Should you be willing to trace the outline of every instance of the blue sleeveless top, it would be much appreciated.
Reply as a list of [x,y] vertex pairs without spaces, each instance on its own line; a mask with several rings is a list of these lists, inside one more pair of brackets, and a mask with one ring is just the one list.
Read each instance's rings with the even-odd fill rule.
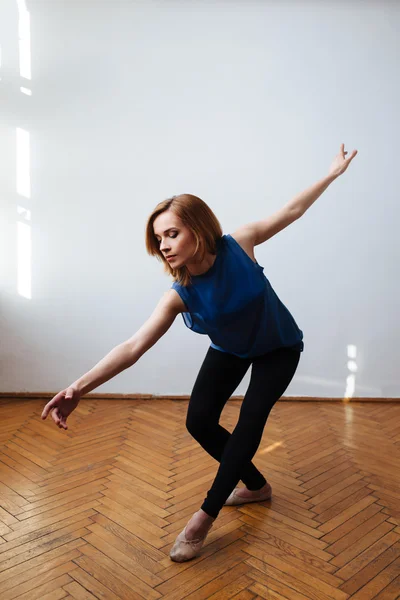
[[299,328],[291,314],[280,300],[263,272],[264,268],[252,260],[233,237],[229,234],[217,240],[217,254],[213,265],[208,271],[200,275],[192,275],[192,283],[185,287],[176,282],[170,287],[176,290],[188,309],[182,315],[185,325],[194,332],[208,335],[214,349],[230,353],[243,358],[255,357],[281,347],[289,347],[303,352],[303,333]]

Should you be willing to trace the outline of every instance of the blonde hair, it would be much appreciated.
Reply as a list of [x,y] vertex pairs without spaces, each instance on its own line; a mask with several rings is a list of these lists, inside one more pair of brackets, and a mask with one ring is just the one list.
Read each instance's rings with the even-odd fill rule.
[[145,239],[146,249],[149,255],[156,256],[158,260],[164,263],[164,271],[172,276],[177,282],[183,286],[188,286],[191,282],[191,277],[190,273],[185,265],[178,268],[173,268],[164,257],[159,248],[159,243],[154,233],[153,225],[154,221],[158,215],[168,210],[172,211],[192,232],[196,241],[196,248],[195,255],[199,251],[200,260],[203,260],[206,252],[216,254],[217,241],[222,237],[223,233],[221,226],[216,216],[206,203],[198,197],[190,194],[180,194],[172,197],[159,203],[148,218],[145,231]]

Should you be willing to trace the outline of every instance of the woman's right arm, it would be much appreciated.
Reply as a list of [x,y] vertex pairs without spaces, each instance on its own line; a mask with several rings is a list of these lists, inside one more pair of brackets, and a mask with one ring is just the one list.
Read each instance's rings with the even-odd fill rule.
[[49,412],[52,411],[52,418],[59,427],[63,426],[67,429],[65,425],[66,418],[76,407],[81,396],[88,393],[97,387],[131,366],[167,332],[177,316],[184,308],[182,301],[175,290],[168,290],[163,296],[149,318],[137,332],[129,339],[114,348],[90,370],[64,390],[58,393],[51,401],[46,404],[42,413],[42,419],[46,418]]
[[150,317],[132,337],[114,348],[88,372],[74,382],[71,386],[78,390],[83,395],[88,393],[97,387],[131,366],[137,362],[141,356],[157,342],[169,329],[180,311],[179,304],[176,300],[176,292],[167,291],[163,296]]

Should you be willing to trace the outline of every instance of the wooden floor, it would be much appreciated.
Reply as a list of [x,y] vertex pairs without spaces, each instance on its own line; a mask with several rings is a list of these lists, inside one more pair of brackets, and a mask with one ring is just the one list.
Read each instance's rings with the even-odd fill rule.
[[[378,403],[278,402],[272,411],[254,461],[273,486],[273,500],[222,509],[198,558],[182,564],[172,562],[168,555],[173,542],[193,513],[198,510],[219,466],[185,430],[186,401],[158,400],[83,400],[69,420],[69,431],[58,430],[51,419],[39,420],[45,400],[0,400],[0,600],[111,599],[255,599],[394,599],[400,597],[400,404]],[[232,432],[238,417],[241,401],[229,401],[220,422]]]

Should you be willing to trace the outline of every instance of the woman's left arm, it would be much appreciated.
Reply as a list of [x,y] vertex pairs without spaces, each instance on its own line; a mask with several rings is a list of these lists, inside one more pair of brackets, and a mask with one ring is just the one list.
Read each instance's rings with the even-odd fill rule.
[[339,152],[335,157],[332,163],[327,176],[296,196],[286,205],[290,208],[299,216],[303,215],[304,213],[320,196],[334,180],[346,171],[349,165],[358,152],[357,150],[354,150],[348,159],[344,156],[349,152],[344,152],[344,144],[341,144],[341,148]]
[[334,159],[327,176],[296,196],[274,214],[262,220],[243,225],[232,234],[233,237],[250,251],[257,245],[263,243],[281,231],[296,220],[300,218],[306,211],[319,197],[335,179],[345,172],[350,163],[357,154],[357,150],[353,150],[351,155],[347,160],[345,157],[344,144],[342,144],[340,152]]

